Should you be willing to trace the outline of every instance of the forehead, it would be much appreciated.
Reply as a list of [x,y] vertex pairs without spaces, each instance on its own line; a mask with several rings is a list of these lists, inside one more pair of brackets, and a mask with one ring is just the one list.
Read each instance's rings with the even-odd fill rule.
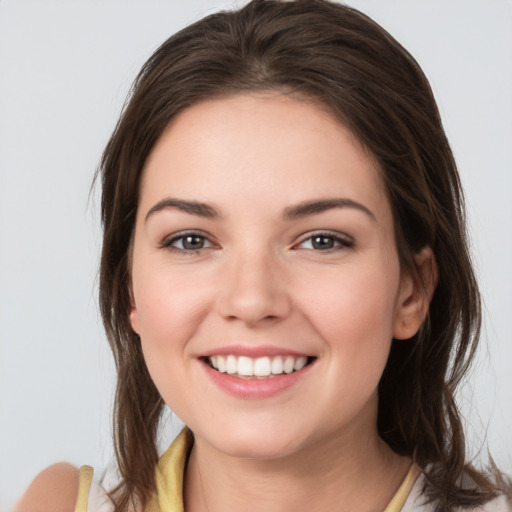
[[141,204],[157,200],[162,194],[177,195],[196,200],[242,202],[250,198],[266,197],[268,205],[284,201],[295,203],[315,197],[348,196],[371,203],[388,201],[377,164],[355,137],[340,121],[313,102],[300,100],[278,93],[266,94],[247,94],[204,101],[183,111],[173,119],[156,144],[145,166],[141,186]]

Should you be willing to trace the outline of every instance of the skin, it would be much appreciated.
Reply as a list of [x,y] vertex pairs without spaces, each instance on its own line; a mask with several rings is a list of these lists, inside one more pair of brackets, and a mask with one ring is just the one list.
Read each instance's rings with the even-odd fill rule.
[[[187,511],[233,509],[302,510],[334,508],[342,500],[346,509],[382,510],[399,485],[411,462],[392,453],[379,437],[376,426],[377,387],[387,359],[392,338],[410,338],[424,321],[429,299],[409,276],[401,274],[396,246],[391,208],[376,164],[344,126],[313,104],[276,94],[239,96],[203,102],[188,109],[174,119],[154,148],[144,171],[132,250],[132,327],[141,337],[142,348],[151,376],[167,404],[194,432],[195,442],[186,474],[185,495]],[[305,353],[315,360],[293,386],[272,397],[253,400],[231,395],[211,382],[202,356],[233,346],[268,346]],[[284,214],[306,202],[335,198],[349,199],[350,204],[292,218]],[[417,255],[417,263],[430,294],[435,284],[435,261],[428,247]],[[174,200],[205,203],[217,214],[204,216],[172,205]],[[196,235],[199,250],[184,247],[183,231]],[[313,236],[321,234],[333,247],[326,251],[313,245]]]
[[78,493],[79,473],[78,469],[71,465],[66,463],[57,463],[45,469],[37,475],[15,507],[14,512],[73,512]]
[[[313,104],[277,94],[244,95],[204,102],[187,109],[173,120],[154,148],[144,171],[132,248],[131,327],[139,334],[149,371],[165,402],[194,431],[195,441],[185,475],[184,501],[187,512],[236,510],[276,512],[281,511],[339,510],[382,511],[394,495],[412,461],[394,454],[379,437],[376,425],[378,383],[386,362],[392,337],[406,339],[415,334],[424,320],[437,278],[435,259],[428,246],[415,256],[423,287],[400,271],[390,205],[376,164],[344,126]],[[293,385],[272,397],[246,399],[228,394],[210,380],[202,354],[235,345],[246,347],[274,347],[306,354],[314,359]],[[78,470],[67,464],[57,464],[38,475],[16,508],[16,512],[73,510],[77,494]],[[171,198],[206,203],[219,214],[213,218],[163,204]],[[284,215],[307,202],[343,198],[343,207],[320,208],[298,216]],[[192,230],[204,246],[198,250],[186,250],[180,233]],[[312,242],[319,233],[330,249]]]

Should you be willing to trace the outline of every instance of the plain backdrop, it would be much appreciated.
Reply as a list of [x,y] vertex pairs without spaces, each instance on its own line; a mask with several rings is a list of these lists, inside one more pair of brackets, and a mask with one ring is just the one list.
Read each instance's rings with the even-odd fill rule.
[[[0,0],[0,510],[8,510],[35,474],[48,464],[61,460],[102,467],[111,459],[110,432],[110,410],[113,393],[113,366],[99,320],[96,277],[100,240],[97,192],[89,198],[91,181],[103,147],[121,110],[128,88],[138,69],[162,41],[183,26],[219,8],[244,4],[224,1],[92,0]],[[512,314],[512,8],[511,0],[362,0],[349,2],[380,22],[416,57],[431,80],[466,189],[473,249],[486,307],[483,343],[474,372],[460,398],[470,429],[470,443],[478,448],[485,437],[497,462],[512,473],[512,336],[509,324]]]

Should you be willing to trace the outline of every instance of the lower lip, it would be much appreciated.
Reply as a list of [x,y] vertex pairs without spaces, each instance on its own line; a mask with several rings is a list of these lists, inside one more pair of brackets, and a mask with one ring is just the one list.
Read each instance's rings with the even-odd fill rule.
[[309,364],[299,371],[295,371],[289,374],[283,374],[268,378],[261,379],[239,378],[229,374],[220,372],[210,367],[206,363],[202,362],[208,376],[213,382],[217,386],[232,396],[243,399],[261,399],[275,396],[283,392],[297,383],[307,375],[314,363]]

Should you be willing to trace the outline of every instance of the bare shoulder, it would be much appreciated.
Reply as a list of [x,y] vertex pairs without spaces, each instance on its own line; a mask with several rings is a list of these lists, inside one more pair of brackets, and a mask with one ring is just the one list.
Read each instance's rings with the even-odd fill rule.
[[512,512],[512,500],[504,495],[500,495],[499,497],[486,504],[483,508],[483,512]]
[[79,470],[71,464],[65,463],[58,463],[48,467],[38,474],[32,482],[16,506],[13,512],[74,512],[75,504],[77,498],[79,481]]

